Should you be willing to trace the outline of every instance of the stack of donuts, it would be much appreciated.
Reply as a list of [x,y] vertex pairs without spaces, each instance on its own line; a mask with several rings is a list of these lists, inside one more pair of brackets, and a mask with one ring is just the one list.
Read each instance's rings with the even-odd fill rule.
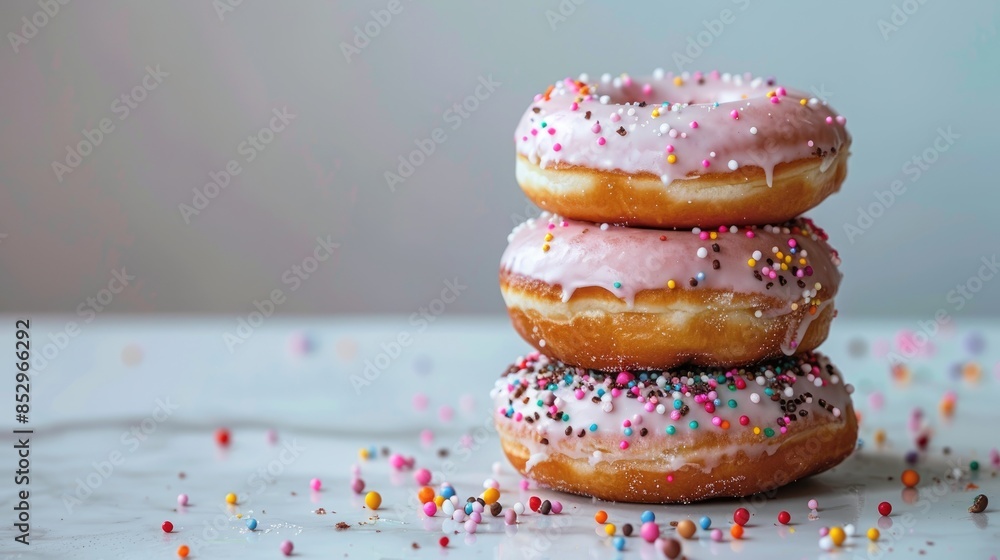
[[544,212],[513,229],[500,264],[500,287],[515,330],[536,349],[513,363],[492,389],[496,423],[504,452],[517,470],[543,486],[608,500],[656,503],[678,503],[763,492],[833,467],[849,455],[856,445],[857,427],[848,385],[826,357],[814,351],[826,339],[841,278],[838,253],[828,245],[825,232],[802,214],[838,190],[845,177],[851,140],[842,117],[823,101],[769,79],[712,72],[675,75],[658,70],[648,77],[613,76],[566,78],[535,96],[516,129],[516,177],[522,189]]

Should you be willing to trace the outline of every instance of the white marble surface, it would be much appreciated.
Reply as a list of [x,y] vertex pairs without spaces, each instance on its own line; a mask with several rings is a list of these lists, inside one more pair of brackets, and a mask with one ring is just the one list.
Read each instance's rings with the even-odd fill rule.
[[[281,558],[280,541],[291,538],[298,558],[559,558],[661,558],[652,546],[633,535],[620,553],[592,520],[596,509],[607,509],[613,522],[637,524],[644,506],[602,503],[543,490],[519,491],[518,478],[504,461],[491,425],[488,392],[495,378],[525,347],[503,319],[438,319],[422,331],[405,317],[314,320],[270,319],[231,354],[222,334],[235,328],[235,319],[178,317],[139,319],[98,316],[58,351],[45,345],[75,317],[36,317],[32,323],[33,352],[52,359],[32,372],[31,447],[31,546],[14,543],[12,506],[16,488],[9,473],[0,482],[0,556],[16,558],[175,558],[180,543],[192,546],[191,558]],[[724,542],[712,542],[704,531],[683,546],[687,558],[744,556],[752,558],[991,558],[1000,553],[1000,477],[988,454],[998,446],[1000,324],[966,324],[933,337],[934,353],[910,362],[912,376],[905,384],[893,380],[884,354],[901,328],[917,328],[916,321],[863,323],[839,317],[824,349],[856,387],[855,402],[862,415],[862,449],[836,470],[780,489],[771,499],[722,500],[687,506],[652,506],[666,534],[670,521],[707,515],[727,533]],[[565,504],[561,515],[525,514],[515,528],[489,517],[473,536],[439,517],[428,519],[411,506],[417,486],[409,473],[394,473],[384,457],[360,462],[358,450],[368,446],[398,450],[452,483],[462,498],[479,492],[498,461],[505,506],[534,494]],[[935,435],[916,469],[924,476],[918,492],[905,492],[899,481],[904,453],[915,446],[907,424],[912,408],[921,406]],[[872,545],[861,535],[839,551],[825,554],[817,545],[820,526],[854,523],[861,534],[871,526],[882,526],[882,540]],[[376,379],[356,393],[350,379],[402,332],[413,339]],[[348,487],[353,464],[359,464],[368,488],[381,492],[384,500],[376,521]],[[7,474],[15,469],[12,373],[0,391],[10,410],[0,463]],[[733,510],[743,504],[755,514],[741,542],[727,535]],[[949,388],[957,392],[956,414],[948,421],[937,410],[942,393]],[[0,346],[14,347],[14,317],[0,317]],[[978,382],[954,377],[954,363],[981,366]],[[966,512],[976,493],[986,493],[994,502],[984,514]],[[231,427],[233,442],[227,450],[217,447],[212,434],[219,425]],[[976,356],[967,349],[968,332],[985,335],[985,352]],[[304,356],[289,350],[304,332],[315,347]],[[879,519],[875,506],[884,499],[894,504],[891,520]],[[848,352],[852,340],[865,340],[869,350],[861,357]],[[872,442],[875,429],[885,429],[889,440],[880,449]],[[236,515],[253,515],[261,525],[252,533]],[[419,412],[412,404],[416,393],[426,394],[430,406]],[[223,498],[228,491],[240,495],[239,506],[226,509]],[[775,525],[780,509],[792,513],[791,527]],[[820,501],[819,519],[809,519],[808,498]],[[317,494],[308,488],[311,477],[321,478],[326,488]],[[176,495],[189,493],[192,505],[178,510]],[[444,551],[436,544],[445,528],[452,544]],[[944,478],[955,467],[963,470],[959,482]],[[168,536],[159,527],[168,518],[176,527]],[[421,443],[421,431],[432,430],[433,443]],[[278,431],[277,444],[265,440],[269,428]],[[974,458],[983,466],[975,474],[967,467]],[[442,419],[442,406],[454,411],[453,420]],[[333,528],[340,520],[352,526],[344,531]],[[116,466],[101,466],[121,454]]]

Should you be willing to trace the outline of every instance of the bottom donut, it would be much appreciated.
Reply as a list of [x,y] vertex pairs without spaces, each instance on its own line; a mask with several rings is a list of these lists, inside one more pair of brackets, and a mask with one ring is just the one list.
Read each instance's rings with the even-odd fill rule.
[[677,368],[667,371],[609,373],[572,367],[535,352],[515,362],[497,382],[491,394],[496,406],[494,416],[504,453],[522,475],[552,489],[614,501],[650,503],[689,503],[716,497],[737,497],[767,491],[833,467],[850,455],[857,442],[857,423],[850,396],[854,388],[844,383],[838,370],[820,353],[806,353],[739,368]]

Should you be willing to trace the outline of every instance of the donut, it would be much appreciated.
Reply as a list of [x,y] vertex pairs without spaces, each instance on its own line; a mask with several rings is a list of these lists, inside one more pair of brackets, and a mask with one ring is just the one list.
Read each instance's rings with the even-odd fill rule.
[[657,70],[651,77],[605,76],[593,84],[586,75],[558,82],[536,97],[521,119],[515,133],[517,181],[528,197],[541,208],[576,219],[648,227],[685,228],[774,223],[790,220],[810,209],[838,190],[846,175],[850,138],[845,128],[846,120],[813,95],[779,86],[772,80],[713,72],[675,75]]
[[699,365],[740,365],[816,348],[827,336],[829,324],[835,314],[833,303],[841,277],[837,252],[828,246],[825,232],[803,217],[775,226],[720,227],[714,230],[665,231],[576,221],[545,213],[516,227],[508,238],[509,244],[502,257],[499,276],[502,295],[515,329],[525,340],[544,353],[580,367],[612,371],[627,369],[664,369],[684,363]]
[[518,472],[546,487],[606,500],[649,503],[688,503],[715,497],[737,497],[770,490],[834,467],[852,453],[857,440],[857,423],[850,396],[853,389],[824,355],[809,352],[742,368],[705,368],[689,367],[660,371],[610,373],[574,367],[536,352],[516,361],[496,382],[491,394],[495,407],[494,419],[504,452]]

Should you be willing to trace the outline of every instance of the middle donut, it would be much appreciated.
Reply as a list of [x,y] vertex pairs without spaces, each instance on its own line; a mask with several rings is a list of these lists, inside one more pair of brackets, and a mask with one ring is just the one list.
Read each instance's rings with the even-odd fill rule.
[[841,277],[838,254],[826,243],[827,235],[805,217],[778,225],[726,227],[710,230],[652,230],[575,221],[545,213],[514,228],[500,266],[500,288],[514,327],[523,338],[545,354],[580,367],[607,371],[668,368],[685,363],[711,366],[744,364],[814,349],[825,340],[835,311],[833,302]]

